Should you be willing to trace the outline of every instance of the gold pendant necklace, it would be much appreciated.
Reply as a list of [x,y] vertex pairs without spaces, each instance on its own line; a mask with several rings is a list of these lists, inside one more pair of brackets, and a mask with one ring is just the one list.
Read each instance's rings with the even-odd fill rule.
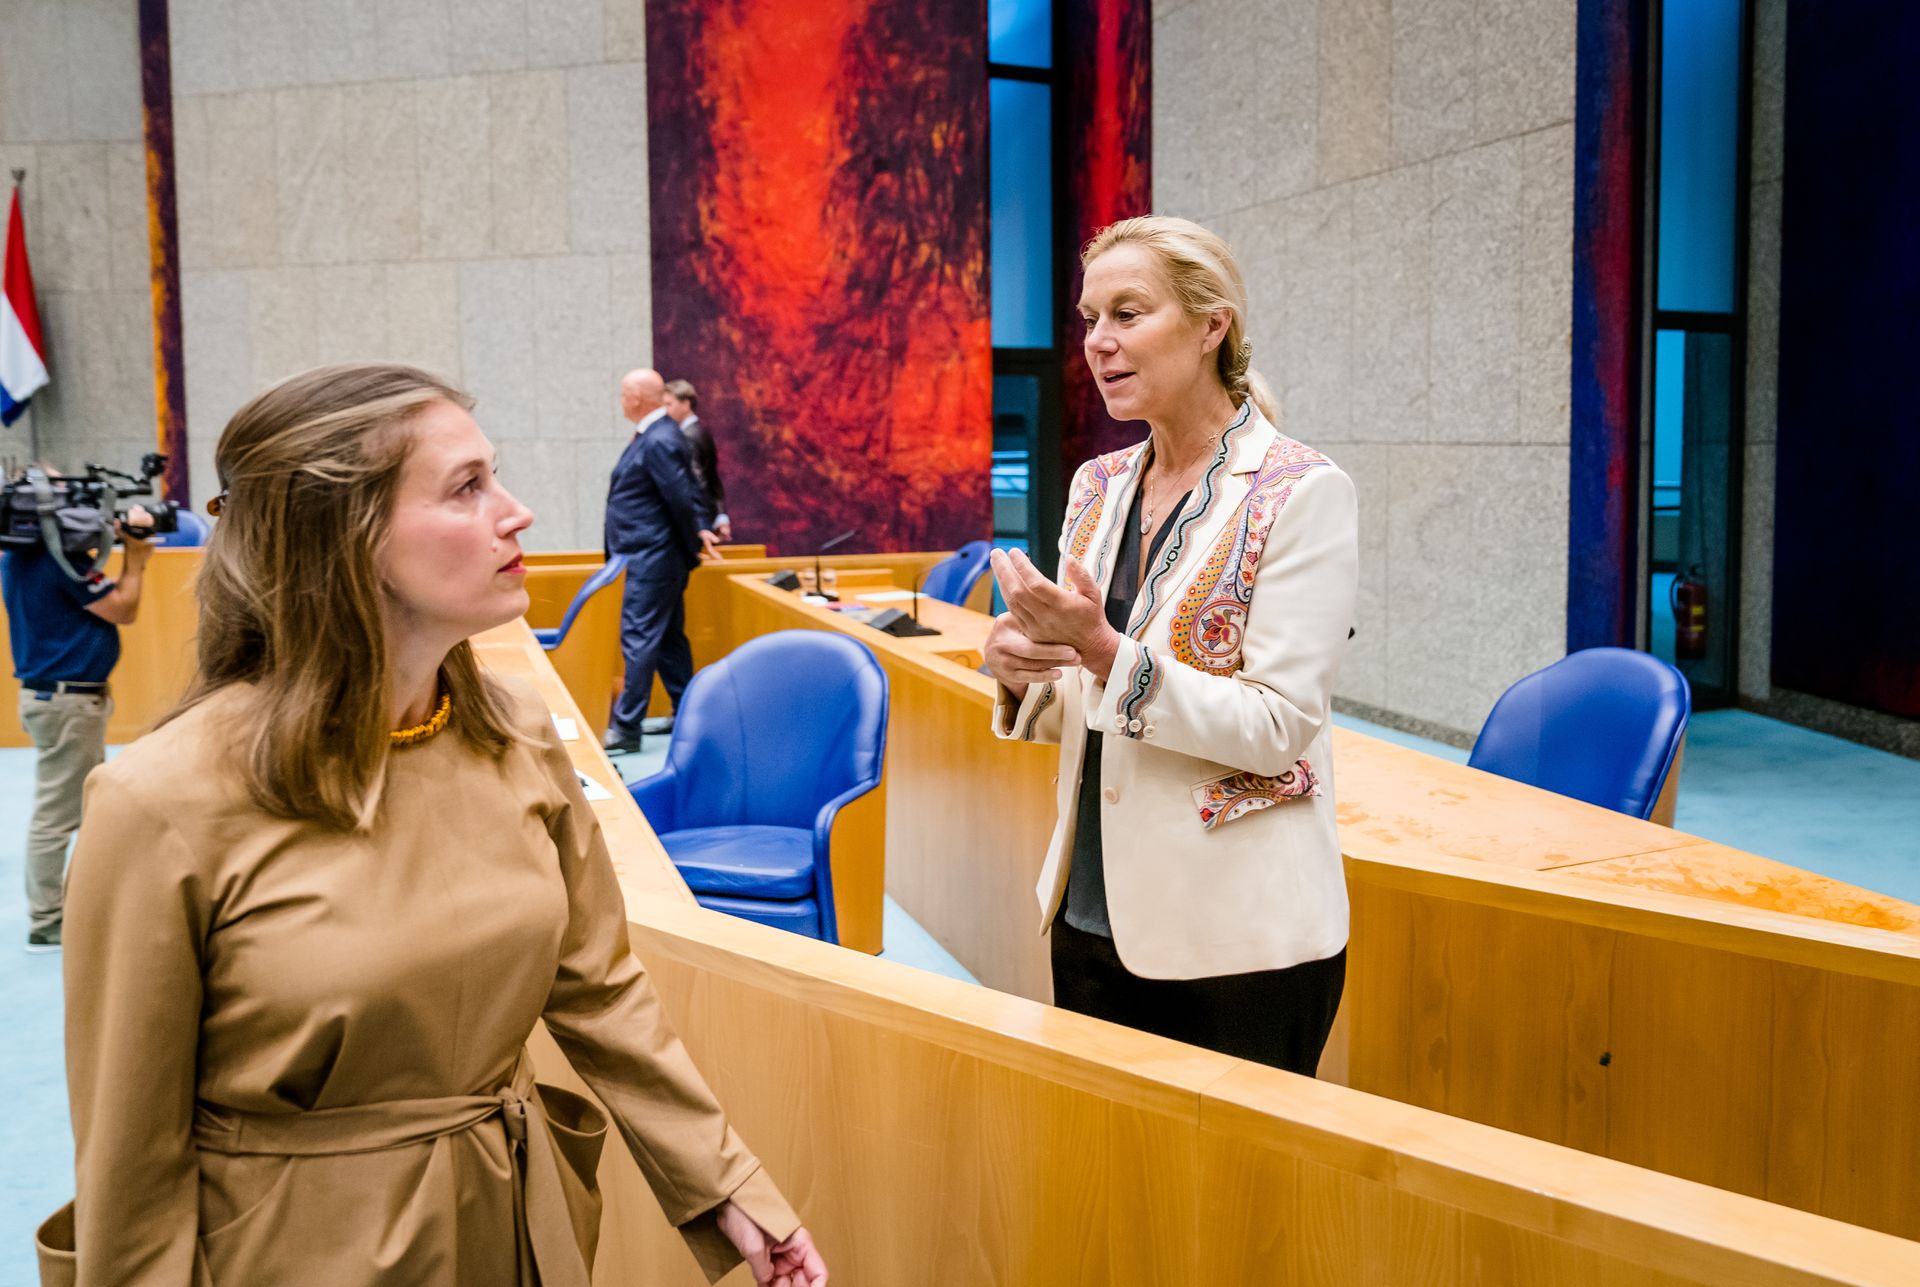
[[[1143,537],[1150,535],[1153,529],[1152,523],[1154,507],[1153,496],[1155,479],[1150,475],[1145,484],[1140,533]],[[1216,443],[1203,450],[1196,459],[1203,459],[1213,450],[1217,448],[1217,438]],[[1191,471],[1192,462],[1186,468]]]

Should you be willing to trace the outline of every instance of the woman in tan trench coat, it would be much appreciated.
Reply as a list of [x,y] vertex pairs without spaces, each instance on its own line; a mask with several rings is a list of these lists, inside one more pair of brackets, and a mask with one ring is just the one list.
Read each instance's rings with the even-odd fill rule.
[[518,537],[533,518],[494,478],[492,450],[457,391],[410,367],[363,365],[310,371],[263,393],[234,416],[217,449],[221,515],[200,580],[199,680],[180,712],[92,776],[68,883],[65,964],[69,1082],[76,1144],[77,1199],[41,1230],[43,1282],[132,1285],[587,1287],[600,1214],[593,1178],[607,1122],[588,1100],[534,1084],[524,1042],[540,1018],[607,1108],[666,1212],[711,1280],[746,1257],[759,1284],[820,1287],[827,1273],[797,1217],[736,1135],[674,1034],[627,942],[623,903],[599,828],[540,700],[481,674],[465,639],[526,610]]

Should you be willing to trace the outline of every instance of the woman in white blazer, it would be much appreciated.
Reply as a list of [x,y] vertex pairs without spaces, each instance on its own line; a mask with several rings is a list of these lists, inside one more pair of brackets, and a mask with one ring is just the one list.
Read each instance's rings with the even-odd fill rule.
[[1186,220],[1152,216],[1107,227],[1084,251],[1085,356],[1113,417],[1148,422],[1148,440],[1081,465],[1073,482],[1060,545],[1062,580],[1051,582],[1020,552],[993,551],[993,567],[1007,604],[986,645],[987,664],[1003,687],[993,718],[1000,737],[1060,744],[1059,817],[1037,887],[1042,932],[1050,931],[1056,1005],[1295,1071],[1314,1073],[1344,986],[1348,907],[1336,831],[1329,703],[1354,616],[1358,558],[1356,500],[1350,479],[1323,455],[1279,433],[1265,385],[1250,368],[1245,285],[1221,238]]

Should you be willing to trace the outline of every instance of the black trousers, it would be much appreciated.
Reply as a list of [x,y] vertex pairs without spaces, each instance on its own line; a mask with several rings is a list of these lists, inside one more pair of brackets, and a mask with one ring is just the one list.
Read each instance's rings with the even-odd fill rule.
[[611,728],[625,734],[637,733],[651,699],[654,675],[657,669],[670,702],[676,710],[695,669],[684,625],[684,596],[690,575],[686,567],[671,556],[637,557],[628,565],[622,603],[621,644],[626,663],[624,685],[611,721]]
[[1284,969],[1186,980],[1147,979],[1132,974],[1122,963],[1111,939],[1077,930],[1057,915],[1050,930],[1055,1006],[1307,1076],[1314,1076],[1344,990],[1346,949],[1333,956]]

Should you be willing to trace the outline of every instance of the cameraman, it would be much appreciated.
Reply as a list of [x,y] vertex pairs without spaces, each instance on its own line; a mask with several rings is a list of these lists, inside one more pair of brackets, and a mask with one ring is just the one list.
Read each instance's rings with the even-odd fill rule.
[[74,581],[44,547],[13,548],[0,557],[0,573],[16,675],[20,683],[20,720],[37,750],[35,806],[28,832],[25,867],[30,921],[27,952],[56,952],[61,942],[63,877],[69,841],[81,822],[82,787],[88,773],[104,760],[104,736],[111,709],[107,680],[121,653],[118,627],[135,622],[141,596],[143,576],[154,546],[129,534],[128,524],[150,530],[152,517],[135,505],[118,529],[125,542],[124,570],[117,583],[97,572],[84,581]]

